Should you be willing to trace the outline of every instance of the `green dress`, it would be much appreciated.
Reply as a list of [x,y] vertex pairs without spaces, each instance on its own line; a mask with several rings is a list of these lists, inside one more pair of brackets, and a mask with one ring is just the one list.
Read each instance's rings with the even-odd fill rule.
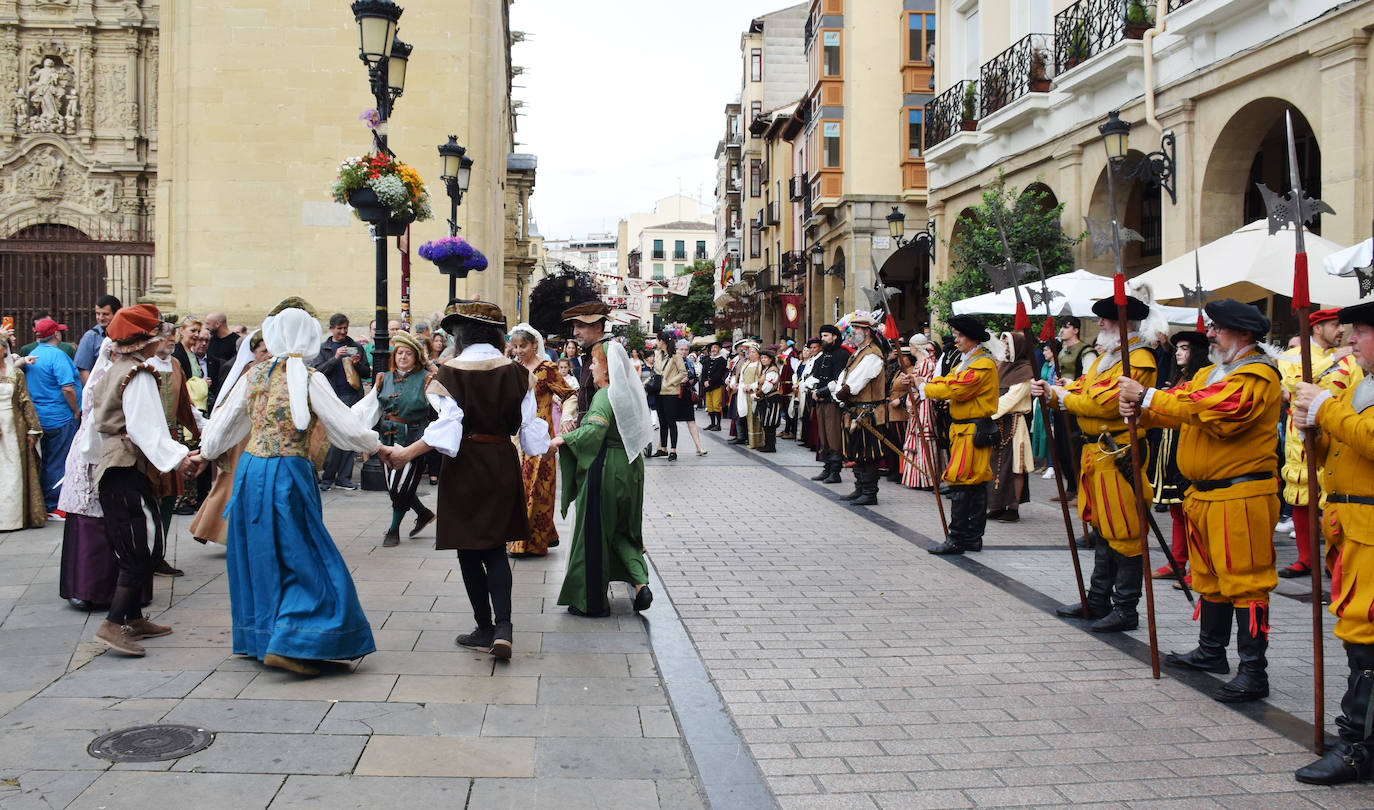
[[562,488],[561,511],[566,518],[569,505],[576,500],[577,517],[564,581],[557,604],[571,606],[593,616],[608,610],[607,588],[611,581],[623,581],[635,585],[648,583],[647,570],[643,555],[642,520],[644,465],[641,457],[630,464],[616,426],[607,388],[596,391],[581,427],[562,435],[564,445],[559,455]]

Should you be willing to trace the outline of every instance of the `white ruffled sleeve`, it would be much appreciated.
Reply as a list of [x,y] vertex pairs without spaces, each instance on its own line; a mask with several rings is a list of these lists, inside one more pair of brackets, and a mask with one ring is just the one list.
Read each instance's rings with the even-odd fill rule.
[[349,408],[361,424],[371,427],[377,424],[380,416],[380,407],[377,396],[377,387],[375,384],[367,395]]
[[541,418],[537,416],[537,406],[534,390],[530,388],[521,403],[522,422],[519,434],[520,445],[525,454],[531,456],[543,455],[548,452],[551,441],[548,424]]
[[186,447],[172,439],[167,423],[155,376],[147,373],[136,373],[128,383],[124,392],[122,406],[128,437],[144,456],[161,472],[169,472],[178,467],[189,452]]
[[248,435],[251,427],[246,408],[248,381],[249,375],[243,374],[227,392],[223,392],[208,422],[202,431],[200,452],[206,459],[215,459],[234,447]]
[[461,445],[464,412],[451,397],[430,394],[439,417],[425,428],[422,438],[430,447],[451,458],[456,457]]
[[326,376],[320,373],[309,373],[309,405],[326,432],[327,437],[334,447],[351,451],[369,453],[375,452],[380,445],[377,433],[362,423],[359,418],[335,394]]

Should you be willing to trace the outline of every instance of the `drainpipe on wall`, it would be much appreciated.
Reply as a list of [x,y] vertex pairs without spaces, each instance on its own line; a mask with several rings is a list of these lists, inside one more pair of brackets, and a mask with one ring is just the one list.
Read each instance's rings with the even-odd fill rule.
[[1143,53],[1145,121],[1163,135],[1165,131],[1155,114],[1155,96],[1153,39],[1158,35],[1164,33],[1166,25],[1167,0],[1157,0],[1157,5],[1154,25],[1143,34]]

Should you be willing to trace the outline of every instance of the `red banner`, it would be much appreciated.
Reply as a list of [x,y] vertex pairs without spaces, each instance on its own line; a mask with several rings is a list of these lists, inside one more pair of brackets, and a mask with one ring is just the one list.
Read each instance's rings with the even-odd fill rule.
[[795,293],[786,293],[778,295],[784,321],[784,327],[788,329],[799,329],[801,325],[801,309],[802,295]]

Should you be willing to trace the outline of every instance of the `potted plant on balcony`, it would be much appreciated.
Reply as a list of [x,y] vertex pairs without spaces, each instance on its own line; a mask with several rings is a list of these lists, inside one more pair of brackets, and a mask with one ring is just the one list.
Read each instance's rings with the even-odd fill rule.
[[969,80],[965,85],[962,103],[962,131],[975,131],[977,127],[977,111],[976,107],[977,95],[977,83]]
[[1034,48],[1032,52],[1029,84],[1031,92],[1048,92],[1051,87],[1051,81],[1048,70],[1048,51],[1044,48]]
[[421,245],[418,252],[421,258],[432,261],[441,272],[460,278],[465,278],[470,272],[485,270],[489,264],[486,257],[462,237],[452,236],[429,241]]
[[1150,11],[1145,4],[1144,0],[1129,0],[1126,12],[1125,36],[1130,39],[1141,39],[1146,31],[1154,24]]
[[401,234],[412,221],[432,219],[429,195],[418,173],[412,168],[389,155],[374,153],[345,159],[340,165],[331,190],[334,201],[351,205],[360,220],[378,225],[390,235]]
[[1072,28],[1065,47],[1065,70],[1070,69],[1089,58],[1090,52],[1086,23],[1080,19]]

